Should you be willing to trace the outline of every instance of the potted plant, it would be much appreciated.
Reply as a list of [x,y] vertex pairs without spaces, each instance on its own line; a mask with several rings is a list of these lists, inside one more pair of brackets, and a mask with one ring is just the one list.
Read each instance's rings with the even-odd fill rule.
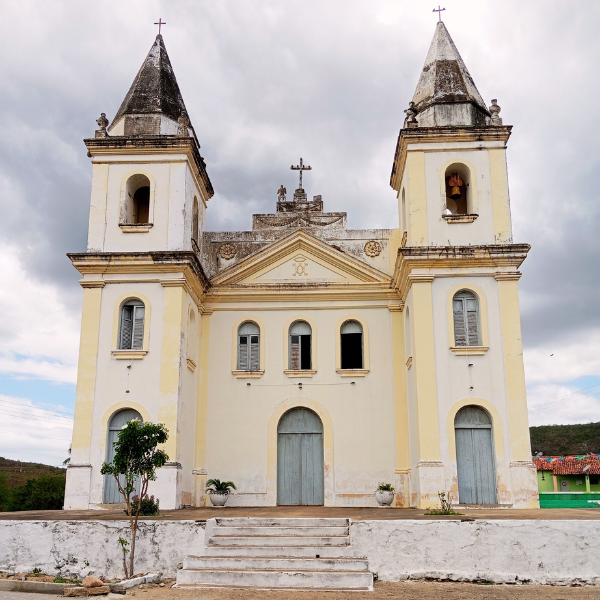
[[213,506],[221,507],[225,505],[231,490],[233,489],[237,489],[234,483],[230,481],[221,481],[218,479],[209,479],[207,482],[207,486],[206,490],[210,497],[211,502]]
[[380,506],[387,507],[391,505],[394,499],[394,495],[395,489],[391,484],[387,483],[379,483],[379,484],[375,492],[375,497],[377,501]]

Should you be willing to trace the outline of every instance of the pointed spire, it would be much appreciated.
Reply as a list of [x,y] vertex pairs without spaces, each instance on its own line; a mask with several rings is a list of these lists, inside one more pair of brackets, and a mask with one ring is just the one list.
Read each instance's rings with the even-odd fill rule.
[[420,127],[447,126],[470,126],[485,125],[490,114],[444,23],[440,21],[437,25],[435,33],[412,101],[417,112],[417,118]]
[[[134,115],[161,115],[173,121],[174,135],[177,130],[177,123],[182,114],[188,114],[161,35],[159,34],[156,39],[122,103],[111,125],[110,130],[125,116]],[[126,119],[124,134],[151,133],[167,133],[164,126],[160,126],[161,118],[154,119],[152,130],[144,131],[147,127],[132,124],[129,133]]]

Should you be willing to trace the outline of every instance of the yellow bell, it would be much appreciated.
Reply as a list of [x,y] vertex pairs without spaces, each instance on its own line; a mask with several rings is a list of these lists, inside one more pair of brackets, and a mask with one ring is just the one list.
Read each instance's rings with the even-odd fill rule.
[[462,196],[460,190],[461,189],[457,186],[453,186],[455,187],[452,187],[450,198],[454,199],[455,200],[460,199]]

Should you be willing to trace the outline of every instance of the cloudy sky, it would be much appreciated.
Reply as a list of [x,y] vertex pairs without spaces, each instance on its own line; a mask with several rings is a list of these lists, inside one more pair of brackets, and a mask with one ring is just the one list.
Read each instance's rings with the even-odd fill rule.
[[[110,0],[82,1],[0,0],[3,28],[0,44],[0,316],[0,456],[60,464],[68,449],[74,402],[81,296],[77,275],[65,253],[85,250],[91,170],[82,138],[92,136],[101,111],[112,119],[154,39],[158,17],[166,21],[163,36],[217,193],[209,203],[207,230],[250,229],[252,212],[272,212],[279,184],[294,190],[295,176],[288,167],[302,156],[314,169],[304,178],[308,194],[322,194],[327,210],[348,211],[349,228],[389,227],[398,222],[395,196],[388,183],[398,131],[424,62],[437,19],[428,3],[403,0]],[[600,113],[597,109],[600,3],[595,0],[503,0],[446,0],[444,20],[484,99],[498,98],[505,124],[515,125],[508,154],[515,241],[532,244],[520,285],[525,356],[531,424],[600,421]]]

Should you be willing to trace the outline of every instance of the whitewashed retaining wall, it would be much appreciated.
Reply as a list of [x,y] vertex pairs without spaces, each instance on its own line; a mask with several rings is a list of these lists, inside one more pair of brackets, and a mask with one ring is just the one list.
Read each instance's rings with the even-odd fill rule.
[[[427,521],[402,520],[398,521],[358,521],[352,523],[351,532],[354,554],[369,559],[369,567],[383,581],[426,578],[464,581],[485,580],[499,583],[582,584],[600,585],[600,520],[574,521],[527,520]],[[89,573],[112,577],[122,576],[122,560],[117,539],[128,532],[127,522],[95,521],[0,521],[0,571],[28,571],[36,567],[50,573],[85,575]],[[203,554],[206,523],[193,521],[150,521],[141,523],[136,552],[136,572],[159,572],[166,576],[174,576],[178,566],[188,554]]]

